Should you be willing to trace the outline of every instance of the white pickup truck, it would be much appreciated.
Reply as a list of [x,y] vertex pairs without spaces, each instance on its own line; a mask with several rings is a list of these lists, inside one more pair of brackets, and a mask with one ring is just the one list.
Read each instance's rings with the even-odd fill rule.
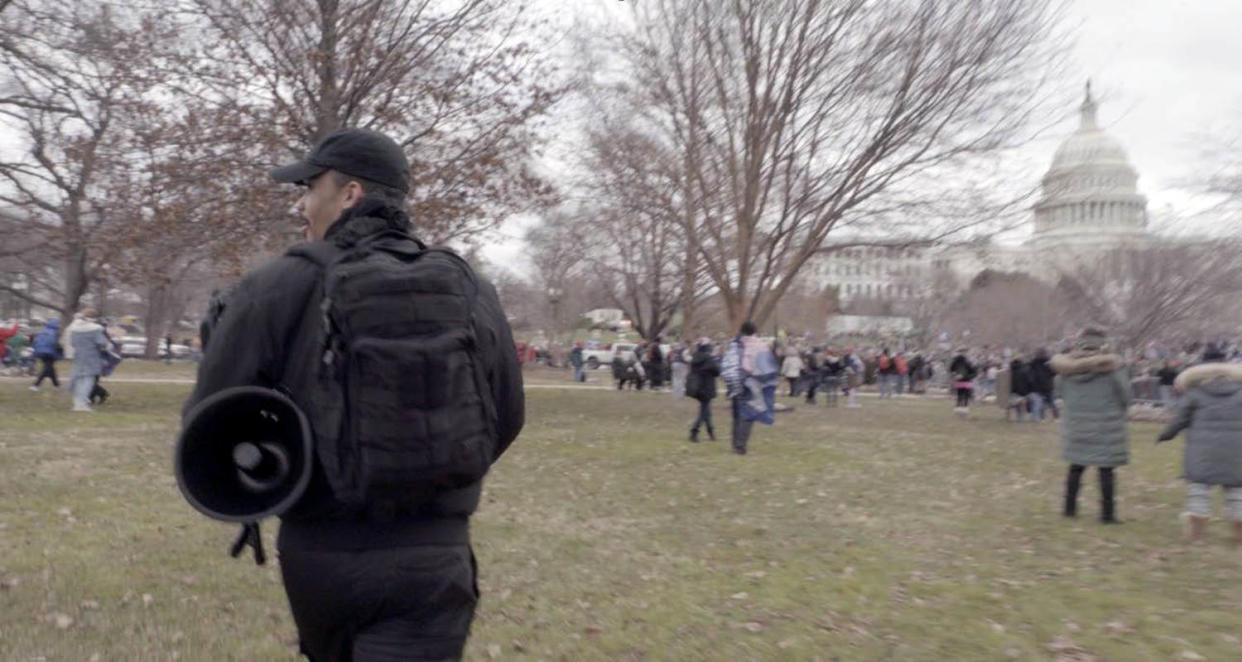
[[637,344],[630,342],[616,342],[599,348],[587,348],[583,350],[583,357],[585,365],[591,370],[595,370],[601,367],[610,366],[617,354],[623,357],[627,355],[632,356]]
[[[603,367],[610,366],[616,356],[620,354],[623,358],[634,357],[634,352],[638,344],[633,342],[616,342],[601,348],[584,348],[583,353],[585,366],[593,370]],[[670,344],[665,343],[660,345],[661,353],[668,360],[669,354],[673,348]]]

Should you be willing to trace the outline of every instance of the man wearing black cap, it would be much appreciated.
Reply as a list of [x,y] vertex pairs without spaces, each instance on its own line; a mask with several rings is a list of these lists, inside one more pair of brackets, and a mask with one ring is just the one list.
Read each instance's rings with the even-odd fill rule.
[[[335,459],[346,447],[346,442],[377,445],[376,427],[363,434],[358,411],[381,401],[397,403],[374,414],[387,423],[404,417],[426,422],[419,442],[433,448],[437,439],[472,426],[487,430],[486,463],[501,455],[523,426],[524,406],[521,376],[511,333],[493,287],[473,274],[461,259],[441,251],[425,250],[410,236],[410,220],[402,208],[408,189],[408,164],[399,146],[381,133],[346,128],[326,136],[303,161],[271,172],[275,181],[306,186],[295,210],[306,221],[306,242],[248,274],[204,326],[211,334],[186,411],[209,395],[233,386],[260,385],[285,391],[310,418],[317,446],[317,463],[306,495],[283,517],[278,542],[282,574],[304,654],[314,661],[460,659],[479,596],[467,522],[479,503],[482,476],[467,483],[408,484],[409,501],[362,502],[341,488],[344,472]],[[424,289],[396,295],[383,288],[353,306],[369,316],[351,332],[376,335],[342,344],[335,323],[359,321],[333,309],[347,298],[340,263],[373,250],[393,265],[392,257],[440,269],[441,283],[415,283]],[[449,317],[442,310],[456,311],[470,340],[461,354],[477,376],[463,387],[451,358],[421,356],[411,364],[398,352],[390,362],[403,363],[398,374],[383,362],[364,362],[366,344],[417,350],[428,328]],[[420,374],[408,365],[431,365],[442,358],[452,374]],[[348,372],[353,385],[334,391],[326,386],[338,372]],[[428,404],[443,382],[454,382],[452,393]],[[349,423],[322,424],[332,411]],[[461,296],[432,291],[445,286]]]

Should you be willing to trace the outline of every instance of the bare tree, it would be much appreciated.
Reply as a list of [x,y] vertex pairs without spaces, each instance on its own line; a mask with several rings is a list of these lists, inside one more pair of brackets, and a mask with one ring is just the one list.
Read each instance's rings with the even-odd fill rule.
[[829,3],[818,0],[654,0],[634,4],[635,32],[623,51],[636,79],[631,89],[637,111],[655,134],[681,156],[692,193],[693,212],[683,215],[683,234],[702,261],[734,324],[746,318],[764,322],[830,233],[850,227],[895,232],[916,224],[924,230],[936,218],[958,218],[993,199],[983,168],[1003,150],[1025,140],[1025,130],[1042,109],[1049,75],[1059,66],[1062,47],[1056,35],[1058,13],[1051,0],[1018,3],[906,1]]
[[949,332],[952,337],[962,337],[967,330],[971,342],[990,346],[1033,349],[1063,338],[1070,327],[1067,303],[1059,299],[1053,286],[1022,273],[1008,273],[985,270],[973,279],[969,288],[956,297],[943,311],[941,330]]
[[589,215],[584,227],[590,246],[590,260],[601,277],[611,300],[631,317],[640,336],[651,340],[668,329],[678,311],[683,313],[682,336],[693,333],[693,309],[706,293],[709,284],[682,223],[688,207],[685,195],[685,172],[680,159],[664,146],[626,124],[607,124],[590,134],[585,168],[590,174],[584,186],[595,203],[584,213]]
[[126,211],[111,193],[134,176],[127,161],[133,125],[129,120],[149,105],[159,85],[158,69],[176,35],[171,25],[160,17],[103,5],[32,2],[18,2],[0,17],[0,87],[0,118],[21,146],[0,159],[0,201],[9,206],[28,242],[14,258],[32,286],[19,290],[10,283],[0,283],[0,289],[39,305],[59,311],[63,318],[72,314],[100,269],[115,259],[128,237]]
[[563,209],[558,209],[545,217],[542,223],[527,232],[525,239],[535,271],[535,281],[533,285],[544,295],[535,294],[537,300],[547,302],[550,309],[551,332],[552,336],[563,330],[565,303],[581,274],[586,258],[586,246],[581,227],[569,212]]
[[1238,309],[1237,293],[1242,290],[1242,273],[1237,268],[1238,241],[1232,240],[1188,242],[1142,248],[1120,248],[1083,260],[1062,271],[1058,289],[1065,306],[1078,321],[1105,325],[1122,346],[1138,349],[1150,341],[1177,339],[1200,339],[1204,333],[1220,333],[1232,329],[1210,328],[1212,320],[1222,323],[1236,318]]
[[356,126],[385,131],[402,143],[410,157],[412,213],[420,236],[435,243],[469,240],[490,229],[511,212],[536,208],[551,200],[551,188],[530,169],[541,117],[562,94],[548,64],[529,42],[537,26],[526,18],[525,3],[499,0],[465,0],[449,3],[426,0],[296,0],[285,2],[252,2],[248,0],[184,0],[205,29],[203,61],[196,66],[192,94],[233,115],[239,145],[264,144],[268,162],[303,154],[317,139],[342,126]]

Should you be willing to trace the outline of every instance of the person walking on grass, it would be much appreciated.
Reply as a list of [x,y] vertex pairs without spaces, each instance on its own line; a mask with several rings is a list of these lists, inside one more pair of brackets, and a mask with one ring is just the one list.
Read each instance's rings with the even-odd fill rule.
[[968,349],[962,346],[950,363],[949,372],[956,395],[955,413],[961,416],[967,416],[969,412],[969,406],[974,388],[974,381],[978,374],[978,369],[970,360],[967,355]]
[[705,426],[708,437],[711,441],[716,441],[711,416],[711,402],[717,395],[716,378],[721,374],[720,365],[714,355],[711,342],[706,338],[701,338],[698,342],[685,383],[685,394],[699,402],[698,414],[690,430],[689,440],[697,444],[700,425]]
[[1174,387],[1175,381],[1179,373],[1178,368],[1177,361],[1175,360],[1165,360],[1160,369],[1156,374],[1159,386],[1160,406],[1167,409],[1172,409],[1176,403]]
[[295,208],[304,221],[306,241],[248,273],[228,297],[212,326],[186,413],[214,394],[238,385],[280,389],[307,415],[316,446],[314,475],[304,496],[283,515],[277,540],[281,575],[303,654],[317,662],[343,660],[367,661],[460,660],[480,597],[470,527],[488,467],[504,454],[524,426],[524,393],[516,346],[495,288],[450,250],[426,247],[414,237],[415,226],[405,210],[410,180],[408,161],[400,145],[386,135],[363,129],[343,128],[326,135],[301,162],[271,171],[275,181],[304,187]]
[[1008,401],[1005,405],[1007,419],[1010,412],[1016,413],[1017,422],[1022,422],[1025,414],[1030,414],[1029,421],[1035,422],[1034,412],[1029,409],[1029,395],[1031,391],[1031,382],[1030,375],[1027,365],[1018,358],[1013,358],[1010,364],[1010,391]]
[[119,346],[112,338],[108,332],[108,323],[104,320],[99,320],[103,330],[103,334],[108,346],[107,350],[103,354],[103,364],[99,374],[95,376],[93,386],[89,396],[89,402],[92,406],[96,404],[105,404],[110,397],[110,393],[100,382],[103,377],[111,375],[122,360]]
[[841,384],[841,379],[845,369],[841,358],[837,356],[834,350],[828,349],[824,356],[821,368],[821,387],[826,397],[828,407],[836,407]]
[[892,397],[897,375],[894,362],[889,352],[888,348],[883,348],[882,353],[877,357],[876,366],[876,376],[879,388],[879,397],[883,399]]
[[70,349],[69,358],[73,360],[70,380],[73,403],[72,412],[91,412],[90,397],[107,362],[107,354],[112,347],[94,309],[88,308],[75,315],[73,322],[66,328],[64,345]]
[[581,341],[576,341],[570,353],[569,361],[573,369],[573,382],[586,382],[585,371],[585,363],[583,357],[583,345]]
[[893,365],[896,395],[900,397],[903,393],[910,392],[910,378],[909,374],[910,366],[907,360],[904,352],[900,351],[893,358]]
[[1212,490],[1219,485],[1224,491],[1227,516],[1231,524],[1234,545],[1242,549],[1242,365],[1227,363],[1224,353],[1210,346],[1203,356],[1203,363],[1188,369],[1177,377],[1173,388],[1183,395],[1174,409],[1172,419],[1158,437],[1157,443],[1171,440],[1184,430],[1186,434],[1182,476],[1188,483],[1187,507],[1183,517],[1186,527],[1185,535],[1188,542],[1193,544],[1202,543],[1212,510]]
[[757,328],[753,322],[747,321],[740,326],[738,337],[731,341],[724,357],[722,368],[732,412],[732,439],[733,451],[741,456],[747,454],[749,437],[755,421],[770,425],[774,423],[774,396],[779,373],[776,360],[770,348],[756,336]]
[[843,368],[842,377],[844,392],[847,402],[847,408],[860,408],[859,392],[865,380],[866,367],[860,356],[850,347],[842,359]]
[[1064,501],[1063,514],[1067,517],[1077,516],[1077,499],[1083,474],[1088,466],[1098,467],[1101,498],[1101,522],[1108,524],[1120,523],[1116,513],[1116,481],[1115,468],[1128,464],[1127,411],[1131,396],[1128,374],[1121,356],[1107,352],[1106,334],[1098,328],[1087,327],[1078,335],[1073,352],[1052,357],[1050,364],[1056,375],[1054,388],[1063,401],[1061,434],[1063,444],[1062,457],[1069,464]]
[[803,361],[798,351],[791,346],[785,348],[785,354],[781,368],[781,375],[787,380],[789,390],[788,397],[796,397],[799,393],[799,383],[802,375],[803,367]]
[[41,369],[34,383],[30,386],[30,390],[35,391],[39,390],[44,379],[49,377],[54,388],[59,388],[60,384],[54,364],[63,356],[63,347],[60,342],[60,330],[58,318],[51,318],[36,336],[33,342],[34,357],[41,363]]
[[815,346],[811,351],[807,352],[804,357],[803,381],[806,394],[805,399],[807,405],[816,405],[816,396],[822,383],[823,376],[822,355],[823,349]]
[[689,374],[691,369],[692,349],[687,341],[681,341],[672,347],[669,359],[671,366],[671,390],[674,397],[688,395],[686,387]]
[[1050,359],[1048,351],[1041,347],[1035,353],[1028,366],[1028,374],[1030,390],[1028,397],[1028,407],[1032,420],[1038,422],[1044,421],[1044,410],[1050,411],[1053,417],[1060,416],[1053,399],[1054,375],[1049,364]]

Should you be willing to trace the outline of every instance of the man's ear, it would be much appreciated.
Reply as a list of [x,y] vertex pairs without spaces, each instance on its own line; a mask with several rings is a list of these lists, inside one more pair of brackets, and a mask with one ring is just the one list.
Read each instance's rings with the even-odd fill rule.
[[354,206],[365,196],[365,192],[361,185],[357,181],[349,180],[345,187],[345,207],[350,208]]

